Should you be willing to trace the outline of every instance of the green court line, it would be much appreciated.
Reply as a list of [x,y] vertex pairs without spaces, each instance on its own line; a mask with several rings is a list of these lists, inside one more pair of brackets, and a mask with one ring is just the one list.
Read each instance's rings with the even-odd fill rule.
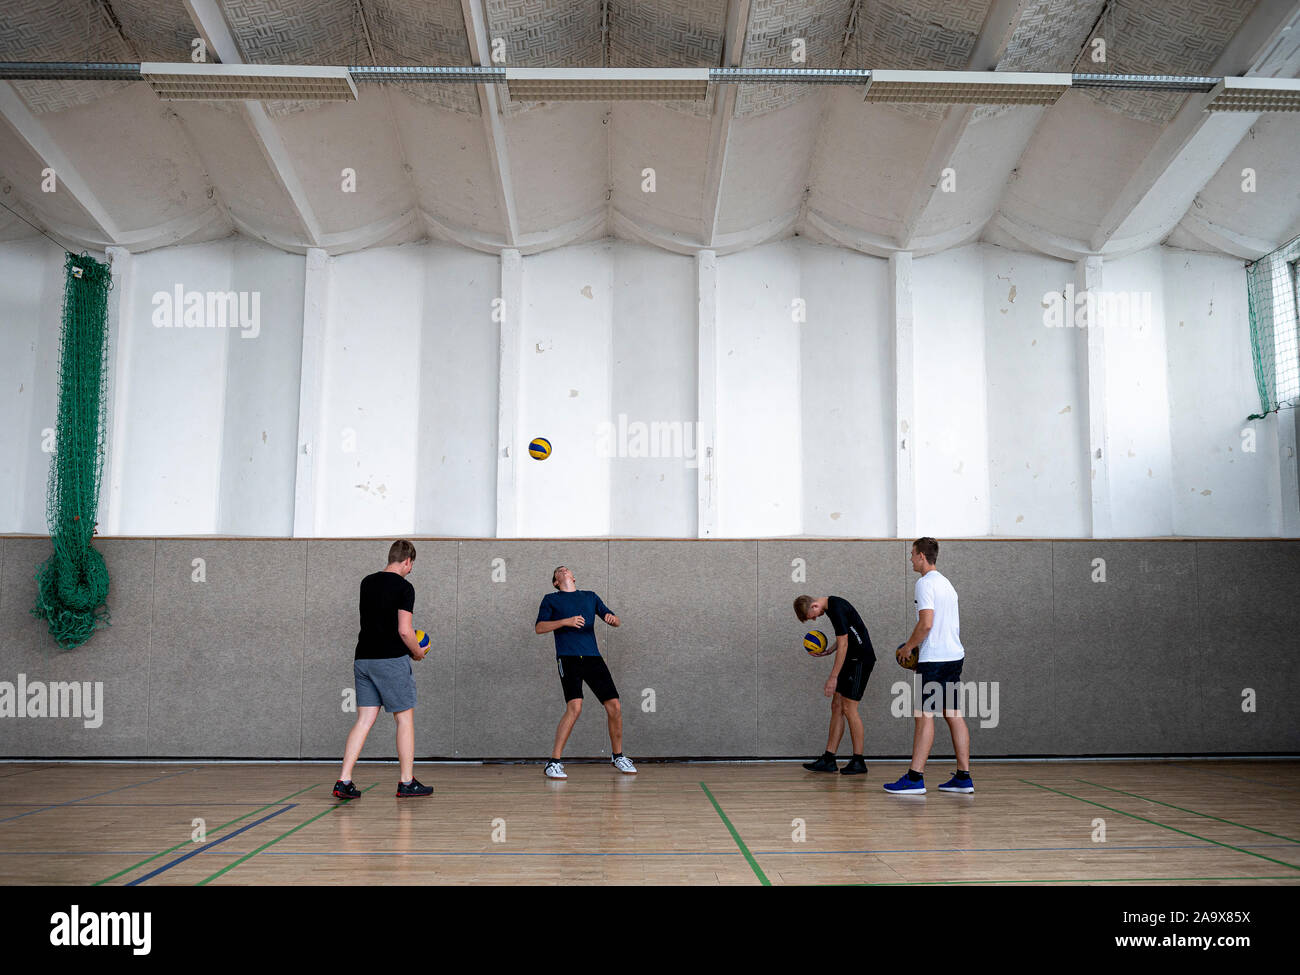
[[1294,864],[1256,853],[1171,826],[1166,824],[1117,809],[1027,780],[1019,779],[1023,783],[1105,809],[1109,811],[1155,825],[1193,838],[1287,867],[1300,872],[1300,865]]
[[770,882],[757,863],[754,857],[704,782],[698,783],[726,826],[732,837],[762,885],[771,886]]
[[[182,847],[189,845],[193,841],[185,841],[160,852],[99,881],[95,882],[92,886],[100,886],[134,870]],[[312,785],[289,795],[280,800],[275,801],[219,826],[213,828],[210,834],[215,834],[228,827],[275,805],[283,803],[317,786]]]
[[1154,799],[1146,796],[1117,789],[1088,781],[1076,778],[1077,781],[1110,791],[1126,795],[1171,808],[1272,837],[1295,843],[1300,843],[1297,839],[1250,826]]
[[[196,883],[196,886],[203,886],[283,839],[306,826],[341,807],[342,803],[330,807],[278,836],[211,875]],[[377,786],[378,782],[360,791],[364,794]]]
[[908,882],[866,882],[858,884],[822,885],[823,886],[927,886],[950,885],[1038,884],[1068,884],[1079,885],[1105,883],[1195,882],[1218,881],[1291,880],[1297,879],[1292,875],[1279,876],[1221,877],[1176,877],[1044,879],[1024,878],[1009,880],[916,881]]

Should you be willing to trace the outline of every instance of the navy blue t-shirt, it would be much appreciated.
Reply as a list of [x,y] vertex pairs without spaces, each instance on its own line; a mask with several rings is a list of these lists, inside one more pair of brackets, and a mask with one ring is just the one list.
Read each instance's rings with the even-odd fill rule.
[[554,630],[556,657],[571,656],[600,656],[594,632],[594,620],[612,612],[593,591],[578,590],[573,592],[556,591],[546,595],[540,605],[536,622],[540,623],[580,616],[584,617],[584,626],[580,629],[567,626]]

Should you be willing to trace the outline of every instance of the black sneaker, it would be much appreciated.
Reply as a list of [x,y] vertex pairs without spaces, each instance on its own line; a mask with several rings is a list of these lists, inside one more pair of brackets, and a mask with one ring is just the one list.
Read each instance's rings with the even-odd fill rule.
[[400,798],[419,797],[427,797],[433,794],[433,787],[423,785],[417,780],[413,778],[409,783],[399,783],[397,788],[396,797]]
[[803,766],[806,770],[817,772],[834,772],[838,770],[837,761],[833,758],[828,758],[823,756],[810,763],[804,763]]
[[333,789],[333,796],[340,799],[353,799],[361,797],[361,793],[351,781],[345,784],[342,780],[338,780]]
[[868,774],[868,768],[864,760],[855,758],[850,760],[845,767],[839,770],[841,775]]

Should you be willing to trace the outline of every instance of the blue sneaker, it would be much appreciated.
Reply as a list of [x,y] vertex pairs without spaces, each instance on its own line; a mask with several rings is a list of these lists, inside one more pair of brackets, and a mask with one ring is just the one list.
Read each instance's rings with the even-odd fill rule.
[[883,785],[885,792],[897,795],[914,795],[925,794],[926,790],[923,778],[913,782],[906,773],[895,782]]
[[939,786],[939,791],[954,793],[974,793],[973,781],[969,776],[959,779],[955,772],[952,777],[945,783]]

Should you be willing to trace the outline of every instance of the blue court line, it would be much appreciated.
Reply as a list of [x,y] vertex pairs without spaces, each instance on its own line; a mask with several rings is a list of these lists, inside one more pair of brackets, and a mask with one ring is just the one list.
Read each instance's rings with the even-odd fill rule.
[[[901,850],[778,850],[754,851],[755,855],[859,855],[913,853],[1056,852],[1124,852],[1140,850],[1202,850],[1215,845],[1119,846],[1098,844],[1090,847],[1041,848],[928,848]],[[574,856],[633,857],[674,856],[739,856],[738,851],[713,853],[700,852],[612,853],[578,852],[556,853],[533,852],[409,851],[315,851],[311,852],[265,851],[266,856]],[[0,851],[0,856],[91,856],[95,855],[114,856],[146,854],[152,851],[103,851],[54,850],[50,851]],[[1292,843],[1247,844],[1248,849],[1293,848]],[[223,856],[239,856],[249,851],[227,850],[217,854]],[[205,847],[188,855],[192,856],[207,851]]]
[[55,808],[72,805],[105,795],[174,777],[194,771],[194,769],[185,769],[179,772],[170,773],[150,780],[120,787],[77,799],[45,806],[28,812],[0,820],[0,824],[12,821]]
[[171,868],[232,838],[296,807],[297,803],[292,803],[223,837],[181,856],[145,875],[124,885],[135,886],[147,881]]

